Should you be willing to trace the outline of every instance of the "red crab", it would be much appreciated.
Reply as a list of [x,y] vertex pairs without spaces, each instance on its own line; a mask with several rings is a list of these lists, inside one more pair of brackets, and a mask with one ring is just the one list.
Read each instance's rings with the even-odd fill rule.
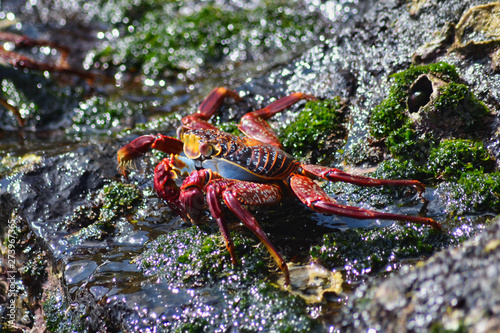
[[[295,196],[303,203],[316,212],[339,215],[359,219],[381,219],[407,221],[429,225],[436,229],[440,229],[440,224],[430,218],[379,212],[339,204],[317,184],[315,180],[341,181],[363,186],[379,186],[384,185],[411,186],[421,193],[426,188],[417,180],[397,180],[375,179],[357,175],[351,175],[338,169],[321,166],[302,164],[292,156],[283,151],[279,139],[266,121],[270,117],[303,99],[312,100],[313,96],[300,93],[294,93],[278,100],[262,109],[244,114],[238,127],[244,136],[240,137],[219,130],[207,121],[221,105],[225,97],[240,98],[235,92],[224,88],[215,88],[201,105],[198,111],[182,119],[183,125],[179,129],[179,139],[158,134],[141,136],[118,150],[118,165],[126,177],[126,163],[152,149],[159,150],[172,155],[156,165],[154,176],[154,187],[159,197],[165,200],[169,206],[186,220],[195,224],[199,222],[207,206],[212,216],[218,224],[233,262],[237,264],[234,246],[224,217],[222,202],[255,234],[266,247],[284,274],[286,283],[289,283],[289,274],[286,262],[270,241],[252,214],[247,210],[248,206],[272,205],[280,202],[284,196]],[[174,182],[185,177],[180,188]]]

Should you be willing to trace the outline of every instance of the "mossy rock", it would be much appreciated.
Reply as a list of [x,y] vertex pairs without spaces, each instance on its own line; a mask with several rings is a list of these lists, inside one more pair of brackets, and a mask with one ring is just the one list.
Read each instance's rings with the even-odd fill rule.
[[374,176],[378,178],[426,179],[443,180],[458,180],[462,175],[470,172],[477,173],[490,173],[495,171],[496,162],[494,158],[489,150],[485,148],[483,143],[479,141],[462,139],[455,140],[444,140],[429,150],[428,155],[422,153],[420,160],[416,154],[413,159],[409,156],[405,155],[388,160],[381,163]]
[[491,154],[484,146],[482,142],[470,140],[443,140],[436,148],[431,150],[427,165],[435,178],[450,179],[459,179],[463,173],[474,172],[486,173],[493,172],[495,168],[495,160]]
[[68,241],[72,244],[76,244],[88,239],[103,239],[106,235],[113,234],[119,224],[123,222],[122,218],[127,215],[132,213],[139,205],[143,196],[136,185],[122,183],[112,181],[97,192],[89,194],[89,201],[83,205],[76,207],[73,211],[73,215],[68,217],[65,222],[69,230],[77,230],[68,237]]
[[467,86],[461,83],[453,82],[446,82],[431,74],[423,74],[413,83],[408,92],[407,107],[406,111],[409,116],[411,125],[419,135],[428,135],[432,137],[437,141],[448,138],[468,138],[481,136],[487,127],[487,116],[489,112],[487,108],[482,102],[477,99]]
[[168,332],[204,332],[223,331],[256,332],[260,331],[273,332],[306,332],[315,331],[320,328],[319,323],[308,314],[305,302],[297,296],[293,296],[269,284],[261,282],[251,287],[239,290],[236,294],[227,294],[223,302],[208,305],[199,300],[195,300],[185,308],[179,311],[173,320],[164,325]]
[[281,131],[280,136],[285,150],[298,158],[305,158],[311,163],[321,162],[335,154],[338,149],[344,145],[347,134],[346,123],[346,104],[339,98],[324,100],[308,101],[300,112],[296,120],[287,126]]
[[432,74],[442,80],[449,82],[459,80],[459,76],[454,66],[448,64],[443,62],[433,64],[417,66],[412,66],[407,70],[390,75],[394,82],[390,89],[388,97],[379,105],[375,107],[370,120],[370,132],[376,138],[384,138],[405,125],[408,120],[408,116],[406,112],[407,104],[408,92],[413,82],[422,74]]
[[330,269],[346,270],[346,275],[353,276],[382,273],[389,266],[397,265],[396,269],[406,260],[418,260],[429,256],[438,251],[457,244],[461,241],[457,236],[437,231],[425,226],[414,225],[400,226],[396,225],[391,227],[367,229],[363,228],[349,229],[324,235],[322,243],[312,247],[310,253],[313,259],[317,260]]
[[428,173],[413,159],[393,158],[384,161],[380,163],[377,169],[373,175],[374,178],[387,179],[425,179],[429,177]]
[[71,311],[72,307],[65,299],[61,291],[56,289],[47,291],[46,297],[43,306],[44,319],[46,324],[47,331],[52,332],[70,333],[77,332],[85,332],[85,322],[84,317]]
[[111,24],[123,36],[116,43],[112,42],[105,44],[103,48],[95,53],[93,63],[101,65],[124,67],[131,71],[139,71],[152,78],[178,71],[184,71],[201,67],[209,67],[224,60],[228,62],[241,62],[249,58],[270,56],[290,51],[282,46],[291,41],[303,43],[311,37],[325,32],[328,22],[318,13],[309,11],[297,2],[282,1],[264,1],[255,6],[244,6],[228,3],[223,4],[213,3],[158,1],[141,0],[135,1],[132,7],[128,1],[102,2],[101,7],[101,18]]
[[309,331],[318,323],[309,316],[304,300],[281,290],[269,280],[269,265],[271,259],[263,246],[256,247],[257,241],[247,235],[241,235],[235,230],[232,235],[240,265],[234,266],[219,232],[216,227],[206,225],[201,227],[196,226],[160,236],[150,244],[147,250],[133,260],[146,276],[150,276],[155,282],[161,281],[177,288],[194,288],[195,295],[188,304],[178,308],[176,314],[166,320],[162,326],[170,332],[186,332],[215,331],[222,328],[225,332],[234,329],[243,332],[251,332],[261,330],[281,332],[300,332]]
[[485,119],[489,112],[485,105],[475,97],[467,86],[461,83],[457,72],[454,66],[441,62],[435,64],[409,67],[409,69],[392,75],[394,82],[389,91],[389,95],[380,105],[376,106],[370,120],[370,133],[377,139],[387,139],[386,143],[393,156],[416,155],[413,146],[423,147],[424,153],[434,144],[443,139],[478,137],[485,128]]
[[394,83],[390,89],[389,96],[375,109],[370,121],[370,132],[377,139],[384,142],[393,158],[391,162],[382,162],[376,175],[386,178],[414,178],[434,183],[439,180],[460,179],[464,173],[475,171],[487,173],[495,171],[495,160],[479,139],[485,134],[489,112],[485,105],[474,96],[468,87],[461,83],[459,76],[454,66],[442,62],[429,65],[413,66],[406,70],[393,75]]
[[407,121],[407,123],[390,133],[385,140],[387,146],[392,156],[401,159],[410,159],[415,161],[419,164],[425,163],[428,157],[429,151],[436,146],[436,139],[429,135],[419,135],[415,129]]
[[268,274],[270,261],[265,260],[270,256],[262,247],[254,248],[259,243],[251,237],[245,237],[234,231],[231,235],[240,261],[239,265],[234,266],[219,231],[211,226],[193,227],[162,235],[149,245],[148,249],[134,260],[147,275],[156,275],[166,282],[189,287],[216,283],[229,278],[235,283],[241,284],[262,279]]
[[467,173],[462,173],[456,182],[444,182],[437,187],[437,191],[442,194],[443,200],[446,204],[446,210],[448,214],[455,215],[460,215],[474,213],[489,213],[500,214],[500,172],[488,173],[484,173],[479,170],[475,170]]

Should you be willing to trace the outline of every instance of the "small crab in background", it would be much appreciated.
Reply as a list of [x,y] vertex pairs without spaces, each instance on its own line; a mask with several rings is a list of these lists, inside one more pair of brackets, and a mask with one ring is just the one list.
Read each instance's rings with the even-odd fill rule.
[[[71,51],[67,47],[51,41],[33,39],[27,36],[15,34],[10,32],[0,31],[0,66],[11,67],[21,69],[53,72],[60,73],[65,73],[78,76],[90,81],[95,80],[95,74],[82,70],[72,68],[68,62],[68,57]],[[56,50],[59,56],[55,63],[41,61],[17,51],[24,49],[48,48]],[[0,93],[0,105],[7,109],[15,116],[20,128],[26,126],[26,121],[22,116],[19,110],[13,105],[11,105]],[[5,45],[11,45],[11,48],[6,48]]]
[[[311,100],[316,98],[302,93],[294,93],[282,98],[259,110],[247,113],[241,119],[238,128],[243,133],[241,137],[221,131],[207,121],[221,105],[226,97],[240,99],[238,94],[225,88],[215,88],[201,105],[196,113],[187,116],[182,120],[183,124],[178,131],[179,139],[161,135],[144,135],[127,144],[118,151],[118,164],[125,177],[127,163],[152,149],[171,154],[157,165],[154,172],[154,187],[157,195],[185,220],[195,224],[200,222],[207,206],[220,229],[233,263],[237,265],[237,257],[225,218],[222,203],[248,227],[266,247],[283,273],[286,285],[291,283],[287,264],[248,209],[257,206],[278,204],[285,196],[293,196],[316,212],[343,216],[359,219],[380,219],[406,221],[428,225],[439,230],[441,225],[431,218],[380,212],[339,204],[317,184],[315,180],[340,181],[362,186],[411,186],[421,193],[426,189],[423,184],[415,180],[396,180],[378,179],[349,174],[338,169],[314,165],[302,164],[291,155],[283,151],[279,138],[265,120],[302,100]],[[175,182],[184,179],[180,188]]]

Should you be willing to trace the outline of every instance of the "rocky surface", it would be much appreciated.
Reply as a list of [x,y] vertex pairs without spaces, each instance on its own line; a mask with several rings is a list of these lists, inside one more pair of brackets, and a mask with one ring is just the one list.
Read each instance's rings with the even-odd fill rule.
[[497,332],[500,328],[500,286],[499,282],[500,238],[500,220],[495,218],[482,233],[458,246],[436,254],[428,260],[413,267],[404,267],[395,275],[383,281],[362,286],[358,288],[343,310],[337,327],[343,331],[366,331],[370,329],[387,332],[442,331]]
[[[34,329],[56,331],[285,331],[364,331],[371,328],[384,331],[498,331],[499,222],[491,219],[498,213],[500,147],[497,128],[500,105],[500,75],[498,71],[498,33],[492,28],[499,19],[496,3],[483,6],[488,1],[363,1],[289,2],[291,7],[281,3],[281,26],[260,36],[254,24],[272,23],[272,16],[250,21],[250,26],[239,27],[230,21],[224,34],[208,29],[206,47],[186,42],[171,68],[159,63],[153,54],[168,54],[171,45],[156,43],[160,29],[179,29],[183,21],[168,22],[161,17],[163,2],[138,1],[141,11],[131,11],[127,1],[73,1],[74,7],[64,5],[65,1],[5,2],[2,14],[14,13],[19,24],[10,22],[10,31],[72,44],[71,64],[99,74],[95,81],[0,66],[0,97],[17,106],[28,123],[22,130],[9,112],[0,121],[0,227],[2,231],[0,301],[1,329],[18,331]],[[118,174],[115,151],[139,134],[159,131],[173,136],[180,117],[193,112],[206,93],[218,85],[229,85],[245,97],[243,102],[227,102],[214,121],[231,131],[238,117],[293,91],[308,92],[342,107],[334,116],[340,123],[329,134],[319,125],[312,136],[322,144],[289,143],[303,159],[363,172],[376,170],[380,176],[418,177],[429,185],[422,200],[412,191],[389,189],[362,190],[342,183],[324,187],[342,203],[411,215],[426,214],[443,224],[443,234],[420,227],[381,221],[360,221],[312,213],[292,200],[273,208],[257,210],[256,217],[284,256],[298,265],[297,271],[313,275],[311,287],[300,286],[301,292],[314,294],[313,288],[323,290],[322,277],[331,275],[336,289],[325,291],[321,302],[308,303],[298,294],[279,289],[279,274],[270,269],[266,254],[249,233],[235,225],[242,266],[233,268],[216,229],[209,224],[201,229],[188,227],[152,193],[152,170],[160,155],[152,154],[139,162],[127,181]],[[481,130],[472,137],[454,127],[451,132],[462,140],[455,142],[423,141],[427,128],[420,125],[417,140],[410,127],[376,137],[372,129],[374,112],[390,95],[396,79],[416,74],[409,67],[442,61],[455,69],[456,91],[465,93],[466,101],[480,101],[488,111],[487,121],[481,118]],[[270,121],[281,135],[290,123],[302,130],[301,104]],[[177,4],[168,4],[171,13],[182,14],[186,21],[204,20],[205,2],[192,1],[194,16]],[[418,89],[398,100],[404,114],[408,95],[417,100],[422,96]],[[416,147],[423,158],[408,158],[403,154]],[[214,46],[222,47],[214,58],[202,51]],[[150,31],[150,45],[147,49],[142,36]],[[189,70],[181,67],[189,61],[200,64]],[[258,1],[253,5],[260,10],[267,3]],[[43,59],[45,53],[33,49],[32,53]],[[300,18],[309,21],[300,31]],[[134,56],[141,50],[141,64]],[[243,5],[235,1],[230,8]]]

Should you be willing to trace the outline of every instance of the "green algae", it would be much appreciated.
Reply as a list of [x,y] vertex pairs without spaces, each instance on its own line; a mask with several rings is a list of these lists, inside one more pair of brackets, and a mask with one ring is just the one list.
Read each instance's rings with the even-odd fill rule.
[[128,212],[138,201],[141,197],[139,190],[135,185],[129,184],[125,184],[118,182],[112,182],[111,184],[105,185],[99,194],[98,200],[102,202],[102,206],[100,211],[99,220],[103,223],[109,222],[122,215]]
[[89,195],[89,201],[85,205],[78,206],[73,210],[73,214],[67,218],[65,222],[71,230],[79,226],[78,231],[67,237],[70,244],[76,244],[88,239],[103,239],[106,235],[113,234],[118,225],[122,222],[123,217],[133,213],[140,203],[142,196],[136,185],[117,182],[111,182],[96,193]]
[[266,259],[268,255],[263,248],[255,248],[256,241],[233,232],[232,235],[237,255],[240,261],[239,265],[234,266],[221,236],[217,230],[212,230],[206,225],[203,229],[196,227],[175,231],[171,233],[159,236],[135,261],[146,275],[154,274],[159,276],[163,280],[176,285],[191,286],[211,284],[229,277],[239,283],[258,280],[264,278],[268,271],[268,265]]
[[467,139],[458,139],[454,140],[443,140],[425,154],[420,150],[421,155],[417,155],[417,149],[413,159],[408,155],[398,156],[392,159],[382,162],[375,173],[375,177],[380,178],[426,179],[443,180],[458,180],[462,174],[471,172],[489,173],[495,171],[495,161],[489,150],[485,148],[483,143],[479,141]]
[[264,247],[255,247],[257,241],[233,231],[232,236],[240,264],[234,266],[218,231],[207,226],[184,229],[162,235],[150,244],[147,250],[133,260],[145,274],[174,287],[191,288],[210,288],[213,298],[208,305],[204,297],[197,295],[175,315],[175,319],[164,324],[169,332],[189,332],[210,331],[221,328],[225,330],[236,329],[242,332],[264,330],[296,332],[308,331],[316,324],[307,313],[304,301],[281,290],[266,280],[269,274],[270,259]]
[[222,309],[216,310],[214,306],[208,306],[204,304],[192,304],[179,314],[175,321],[169,323],[167,331],[172,332],[210,332],[220,330],[224,331],[255,332],[261,331],[272,332],[310,332],[319,329],[320,325],[307,314],[305,302],[297,296],[292,296],[266,283],[261,282],[251,287],[239,291],[233,295],[226,295]]
[[470,172],[488,173],[494,171],[495,167],[495,161],[490,152],[484,146],[482,142],[470,140],[444,140],[440,142],[439,146],[431,150],[429,156],[427,165],[432,173],[434,178],[447,179],[459,179],[462,174]]
[[500,213],[500,181],[499,174],[496,170],[495,160],[490,151],[484,147],[483,143],[479,141],[463,139],[443,140],[434,148],[430,150],[427,160],[423,163],[418,163],[414,160],[397,157],[383,162],[379,166],[373,176],[377,178],[400,179],[419,179],[431,184],[437,184],[436,190],[442,197],[446,212],[451,215],[475,214],[480,213]]
[[[480,147],[472,147],[472,139],[477,141],[478,133],[482,130],[481,121],[489,112],[482,102],[476,99],[467,87],[459,82],[460,78],[454,66],[442,62],[428,65],[412,66],[408,70],[397,73],[391,76],[394,82],[390,89],[388,97],[379,105],[375,108],[370,121],[370,133],[376,138],[383,141],[395,161],[381,163],[378,174],[383,176],[400,175],[411,175],[419,179],[436,179],[451,176],[452,170],[456,173],[460,167],[483,168],[487,171],[491,171],[491,166],[485,167],[489,162],[480,162],[489,154]],[[451,121],[449,125],[432,122],[433,117],[439,117],[438,114],[429,113],[420,117],[429,117],[429,124],[415,124],[413,119],[409,116],[407,102],[410,86],[423,74],[432,75],[443,83],[437,85],[438,92],[431,108],[442,110],[442,116]],[[449,171],[442,170],[447,163],[453,163],[456,167],[447,166]],[[446,128],[450,127],[442,134],[438,128]],[[474,158],[473,154],[484,154]],[[472,151],[481,149],[481,153]],[[398,166],[402,169],[397,171]],[[442,143],[442,139],[447,139]]]
[[428,175],[427,170],[421,167],[416,161],[412,159],[393,158],[384,161],[380,163],[377,169],[373,174],[373,178],[390,179],[428,179]]
[[476,170],[461,174],[459,179],[455,182],[444,182],[436,188],[442,193],[445,198],[446,210],[450,215],[461,215],[469,213],[500,213],[500,172],[484,173],[479,170]]
[[66,129],[66,133],[70,134],[75,133],[79,134],[92,133],[96,133],[111,134],[110,130],[115,130],[127,125],[127,119],[139,119],[144,116],[143,110],[148,106],[141,103],[135,104],[124,99],[115,98],[108,96],[99,96],[95,95],[81,101],[77,107],[72,111],[72,126]]
[[234,121],[232,122],[219,122],[217,125],[218,128],[222,131],[235,135],[239,136],[242,134],[240,130],[238,128],[238,123]]
[[413,127],[408,122],[406,124],[395,130],[388,135],[386,141],[387,146],[392,156],[403,159],[411,159],[420,164],[425,163],[430,149],[436,145],[436,141],[430,134],[419,135]]
[[72,333],[75,332],[85,332],[85,318],[80,314],[74,312],[70,304],[68,304],[62,292],[56,289],[46,291],[45,300],[43,304],[43,308],[44,318],[46,326],[46,330],[50,332]]
[[[440,94],[435,103],[435,108],[442,109],[457,110],[457,114],[463,114],[459,109],[462,107],[466,107],[467,109],[472,111],[472,119],[466,119],[469,126],[465,130],[472,130],[477,123],[477,120],[487,115],[489,111],[485,105],[475,97],[466,85],[451,81],[440,89],[441,94]],[[465,103],[465,106],[461,105]]]
[[118,1],[111,4],[104,2],[98,5],[104,9],[100,19],[110,22],[120,36],[119,40],[109,43],[102,49],[96,53],[92,62],[99,65],[105,64],[113,66],[125,65],[130,71],[139,70],[150,77],[156,77],[170,70],[181,71],[206,66],[225,60],[235,62],[285,53],[295,48],[284,45],[303,43],[321,34],[325,34],[327,23],[318,12],[311,12],[301,6],[299,2],[279,1],[263,1],[251,6],[243,6],[236,4],[227,4],[209,3],[201,5],[197,3],[168,1],[169,2],[145,1],[135,1],[132,7],[128,1]]
[[[439,143],[441,135],[434,135],[435,128],[444,127],[449,129],[449,133],[444,133],[445,138],[452,139],[454,134],[461,136],[476,137],[482,129],[481,121],[488,113],[486,106],[474,96],[467,86],[459,82],[459,77],[454,66],[442,62],[429,65],[413,66],[406,70],[392,75],[394,82],[390,89],[388,97],[375,108],[370,120],[370,132],[377,140],[386,138],[385,142],[392,155],[404,158],[414,157],[418,161],[423,162],[428,151]],[[442,82],[436,86],[437,92],[432,92],[437,96],[430,107],[441,112],[426,112],[429,124],[415,124],[409,115],[407,103],[410,86],[423,74],[428,74],[432,75]],[[445,117],[446,121],[434,117]],[[430,86],[432,82],[427,82]]]
[[[451,213],[462,212],[499,212],[497,190],[496,163],[491,153],[478,138],[484,128],[484,119],[488,114],[488,110],[482,102],[477,99],[465,85],[459,82],[459,77],[454,67],[443,62],[429,65],[413,66],[409,69],[393,75],[394,83],[390,90],[388,98],[375,108],[370,124],[371,135],[379,139],[385,139],[385,143],[393,158],[380,164],[375,176],[383,178],[410,178],[424,180],[429,183],[447,182],[437,187],[446,192],[447,211]],[[445,124],[432,124],[432,118],[440,114],[429,115],[430,126],[422,132],[422,125],[416,125],[408,114],[406,104],[409,87],[421,74],[431,74],[443,81],[436,86],[439,91],[431,107],[443,110],[442,116],[451,123],[448,129]],[[434,135],[433,131],[442,126],[446,129],[444,134]]]
[[333,154],[343,145],[347,133],[345,121],[345,103],[339,98],[324,100],[308,101],[300,112],[296,120],[287,126],[281,131],[280,136],[283,145],[286,151],[298,158],[304,158],[309,154],[313,154],[308,159],[314,163],[322,161]]
[[349,229],[344,231],[327,234],[323,236],[322,243],[311,247],[310,251],[311,257],[331,269],[338,269],[345,270],[345,274],[352,278],[359,275],[372,274],[376,275],[385,271],[397,268],[405,261],[422,259],[428,257],[434,253],[453,245],[457,245],[462,240],[456,236],[434,230],[429,227],[414,225],[404,226],[395,226],[388,228],[377,228],[369,229],[363,228]]

